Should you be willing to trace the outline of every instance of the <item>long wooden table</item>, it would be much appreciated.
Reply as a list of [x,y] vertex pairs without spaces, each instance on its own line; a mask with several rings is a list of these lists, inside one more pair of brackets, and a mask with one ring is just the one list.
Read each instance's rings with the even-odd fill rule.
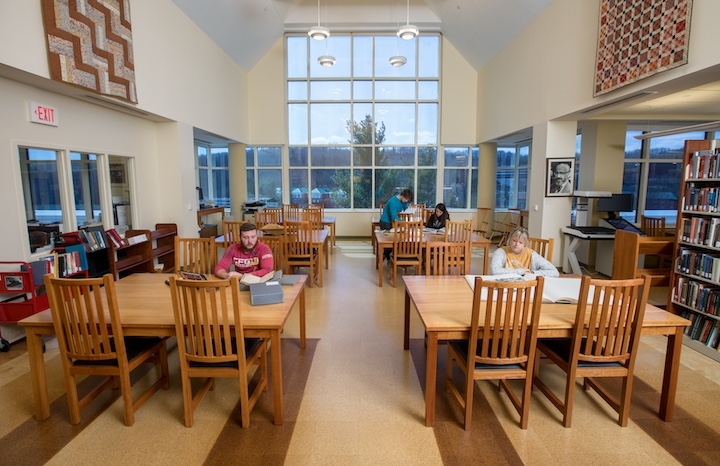
[[[436,388],[438,344],[441,341],[467,339],[469,331],[473,296],[473,292],[464,277],[452,276],[403,276],[406,290],[404,309],[404,349],[409,350],[410,308],[413,303],[424,326],[427,336],[425,398],[426,403],[425,426],[434,425]],[[659,413],[659,417],[669,423],[673,417],[683,332],[684,327],[690,324],[688,320],[648,304],[645,313],[642,330],[642,334],[656,334],[667,335],[668,339]],[[538,329],[538,338],[569,337],[574,324],[576,309],[576,304],[543,304]]]
[[[386,248],[392,249],[394,234],[381,231],[374,231],[376,267],[378,271],[378,286],[383,287],[383,281],[384,269],[381,265],[383,260],[383,250]],[[471,247],[483,248],[483,267],[481,274],[487,273],[489,261],[489,248],[491,243],[488,239],[477,233],[473,233]],[[444,234],[440,234],[425,232],[423,235],[423,242],[434,241],[444,241]]]
[[[172,274],[134,274],[117,281],[115,285],[123,331],[126,336],[176,336],[174,317],[169,287],[164,282]],[[281,426],[283,422],[283,411],[281,349],[280,337],[284,326],[295,304],[299,302],[300,338],[300,348],[306,348],[305,290],[305,282],[307,277],[303,275],[294,286],[283,286],[284,303],[251,307],[249,292],[240,292],[240,303],[242,308],[245,336],[269,338],[271,342],[271,362],[274,410],[274,423]],[[50,416],[50,409],[44,358],[42,348],[42,335],[55,335],[50,309],[21,320],[18,324],[25,328],[36,419],[43,420]]]

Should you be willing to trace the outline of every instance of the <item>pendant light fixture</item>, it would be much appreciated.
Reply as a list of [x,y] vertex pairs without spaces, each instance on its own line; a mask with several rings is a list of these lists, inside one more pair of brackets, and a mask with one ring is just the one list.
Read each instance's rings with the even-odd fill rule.
[[407,12],[406,25],[399,27],[397,31],[397,36],[404,40],[411,40],[419,35],[419,30],[416,26],[409,24],[409,0],[407,0]]
[[330,32],[328,28],[320,25],[320,0],[318,0],[318,22],[317,26],[313,27],[308,31],[308,35],[312,38],[316,40],[325,40],[330,36]]
[[[399,43],[400,39],[399,36],[396,40],[396,55],[389,58],[389,62],[391,66],[396,67],[401,67],[407,63],[407,58],[399,54]],[[398,1],[398,12],[397,10],[398,19],[400,16],[400,4]],[[398,21],[398,27],[399,25],[399,20]]]
[[334,65],[336,61],[335,57],[328,53],[329,43],[329,39],[325,39],[325,55],[323,55],[318,58],[318,62],[321,66],[326,67],[330,67]]

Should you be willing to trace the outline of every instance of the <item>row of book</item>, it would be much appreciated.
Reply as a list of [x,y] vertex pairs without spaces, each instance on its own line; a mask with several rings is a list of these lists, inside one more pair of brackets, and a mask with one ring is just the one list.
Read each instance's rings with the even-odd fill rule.
[[86,250],[88,252],[104,249],[108,247],[105,240],[105,236],[103,232],[99,230],[91,230],[81,229],[77,231],[85,244]]
[[716,212],[720,211],[720,187],[696,186],[696,184],[690,182],[686,184],[683,201],[683,210],[690,212]]
[[117,231],[113,228],[108,230],[107,229],[106,233],[108,237],[112,242],[116,249],[124,246],[128,244],[127,243],[126,240],[121,237]]
[[686,169],[686,178],[709,179],[720,178],[720,154],[715,151],[704,150],[702,151],[695,151]]
[[676,261],[676,271],[682,273],[694,275],[712,281],[716,283],[720,282],[720,258],[716,257],[712,255],[694,251],[682,247]]
[[87,270],[87,260],[77,249],[63,253],[58,253],[56,266],[57,268],[57,275],[60,277],[64,277],[77,274]]
[[684,332],[686,336],[703,344],[709,347],[717,350],[720,342],[720,321],[712,318],[702,316],[698,314],[689,311],[685,311],[680,315],[693,323],[686,327]]
[[720,218],[711,218],[693,217],[682,219],[681,236],[682,241],[694,244],[715,247],[720,247]]
[[720,289],[716,286],[679,276],[673,288],[673,301],[702,312],[713,315],[720,315]]

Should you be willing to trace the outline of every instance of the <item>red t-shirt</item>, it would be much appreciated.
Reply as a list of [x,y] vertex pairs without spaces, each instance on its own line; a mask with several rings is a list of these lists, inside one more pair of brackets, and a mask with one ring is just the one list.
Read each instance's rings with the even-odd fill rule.
[[258,241],[254,249],[246,253],[240,243],[235,243],[228,247],[215,269],[215,273],[222,269],[231,271],[230,266],[234,265],[234,270],[240,273],[250,273],[253,275],[262,276],[274,270],[274,261],[271,248],[264,243]]

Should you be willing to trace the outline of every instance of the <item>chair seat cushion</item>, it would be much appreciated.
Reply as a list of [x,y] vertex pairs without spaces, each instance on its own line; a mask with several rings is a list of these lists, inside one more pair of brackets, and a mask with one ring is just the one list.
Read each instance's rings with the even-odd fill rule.
[[[236,368],[238,367],[237,362],[232,361],[220,363],[210,363],[190,361],[189,364],[190,367],[223,367]],[[245,338],[245,358],[249,357],[263,341],[261,338]],[[232,351],[237,354],[237,347],[236,340],[233,338],[231,342]]]
[[[516,363],[508,364],[497,364],[475,363],[475,370],[484,369],[490,370],[493,369],[524,369],[524,366]],[[449,343],[457,353],[459,353],[466,361],[468,358],[468,342],[464,340],[459,341],[452,341]],[[480,352],[484,341],[481,338],[478,342],[478,347],[476,354]]]
[[[124,339],[128,361],[131,361],[135,358],[159,343],[164,339],[157,337],[139,337],[125,337]],[[77,360],[73,361],[73,365],[82,366],[92,366],[107,365],[118,366],[118,362],[117,359],[108,359],[104,360]],[[116,351],[115,344],[115,339],[110,339],[111,352]]]
[[[569,362],[572,346],[572,338],[554,338],[552,339],[542,339],[537,341],[555,354],[561,359],[566,362]],[[580,360],[578,363],[578,367],[620,367],[623,365],[618,362],[589,362]],[[585,345],[587,338],[583,338],[580,345]]]

